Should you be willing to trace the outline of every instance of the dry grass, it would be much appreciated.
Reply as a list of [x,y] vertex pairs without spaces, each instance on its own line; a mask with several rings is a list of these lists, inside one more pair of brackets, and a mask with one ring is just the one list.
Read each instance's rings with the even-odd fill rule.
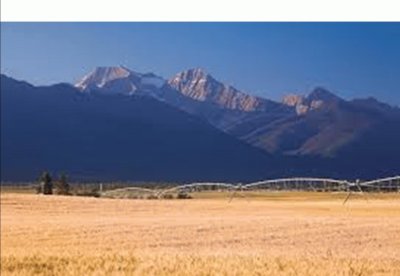
[[259,195],[249,200],[236,198],[230,203],[218,195],[211,199],[202,198],[187,200],[124,200],[1,193],[1,275],[27,275],[34,274],[57,275],[116,275],[120,274],[137,275],[163,275],[167,274],[182,275],[278,275],[400,275],[400,195],[372,196],[368,201],[354,197],[343,207],[342,202],[344,195],[334,195],[306,193],[288,193],[268,194],[264,199]]

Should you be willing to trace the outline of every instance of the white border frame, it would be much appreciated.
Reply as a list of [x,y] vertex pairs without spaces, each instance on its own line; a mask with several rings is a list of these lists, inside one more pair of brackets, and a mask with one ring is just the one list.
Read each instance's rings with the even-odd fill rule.
[[115,0],[109,1],[99,0],[1,0],[1,21],[79,21],[83,22],[90,21],[215,21],[400,21],[400,2],[396,0],[276,0],[248,0],[244,1],[230,0],[145,0],[138,1],[132,0]]

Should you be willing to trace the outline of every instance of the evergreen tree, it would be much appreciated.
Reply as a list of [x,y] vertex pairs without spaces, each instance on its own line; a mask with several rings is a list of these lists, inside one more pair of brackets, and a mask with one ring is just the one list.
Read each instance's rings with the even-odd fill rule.
[[67,175],[65,173],[61,173],[59,181],[56,184],[57,194],[64,195],[68,195],[70,191],[70,187],[68,182]]
[[42,190],[43,194],[48,195],[53,194],[53,188],[52,179],[50,175],[47,171],[44,171],[41,177],[41,192]]

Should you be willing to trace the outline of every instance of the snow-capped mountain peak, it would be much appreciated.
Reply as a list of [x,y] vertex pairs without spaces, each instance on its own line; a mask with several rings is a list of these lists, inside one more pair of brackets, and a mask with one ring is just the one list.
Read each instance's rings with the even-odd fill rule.
[[170,86],[178,91],[185,96],[193,99],[197,101],[206,102],[216,105],[222,108],[244,111],[258,111],[270,107],[271,101],[261,98],[243,93],[230,85],[227,85],[217,80],[213,77],[205,70],[202,68],[194,68],[179,73],[172,77],[168,82]]
[[108,82],[117,79],[128,77],[132,72],[128,69],[122,66],[116,67],[97,67],[91,72],[87,75],[82,78],[75,86],[81,90],[85,90],[90,86],[96,86],[100,88],[104,86]]
[[114,67],[97,67],[90,73],[82,78],[75,86],[76,87],[83,92],[93,92],[93,91],[110,94],[126,94],[130,95],[139,92],[137,91],[143,92],[151,90],[158,89],[164,85],[165,80],[158,76],[152,73],[143,74],[131,70],[123,66],[118,66]]
[[273,108],[278,108],[280,104],[258,97],[247,94],[240,91],[232,86],[223,83],[217,80],[202,68],[194,68],[178,73],[167,82],[162,78],[152,73],[139,73],[122,66],[115,67],[98,67],[79,81],[75,86],[83,92],[89,93],[94,92],[106,94],[143,95],[150,96],[163,101],[167,101],[175,104],[184,102],[188,103],[192,101],[203,102],[207,103],[219,108],[246,112],[261,111]]

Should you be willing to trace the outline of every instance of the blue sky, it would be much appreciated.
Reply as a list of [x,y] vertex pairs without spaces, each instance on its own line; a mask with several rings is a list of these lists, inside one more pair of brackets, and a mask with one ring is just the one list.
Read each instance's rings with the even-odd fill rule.
[[277,100],[287,93],[307,94],[314,86],[323,86],[345,98],[351,98],[372,96],[392,104],[400,105],[400,23],[7,23],[1,22],[1,72],[15,78],[42,85],[60,82],[74,82],[97,66],[123,65],[139,72],[153,72],[167,78],[180,71],[195,67],[203,67],[218,79],[249,93]]

